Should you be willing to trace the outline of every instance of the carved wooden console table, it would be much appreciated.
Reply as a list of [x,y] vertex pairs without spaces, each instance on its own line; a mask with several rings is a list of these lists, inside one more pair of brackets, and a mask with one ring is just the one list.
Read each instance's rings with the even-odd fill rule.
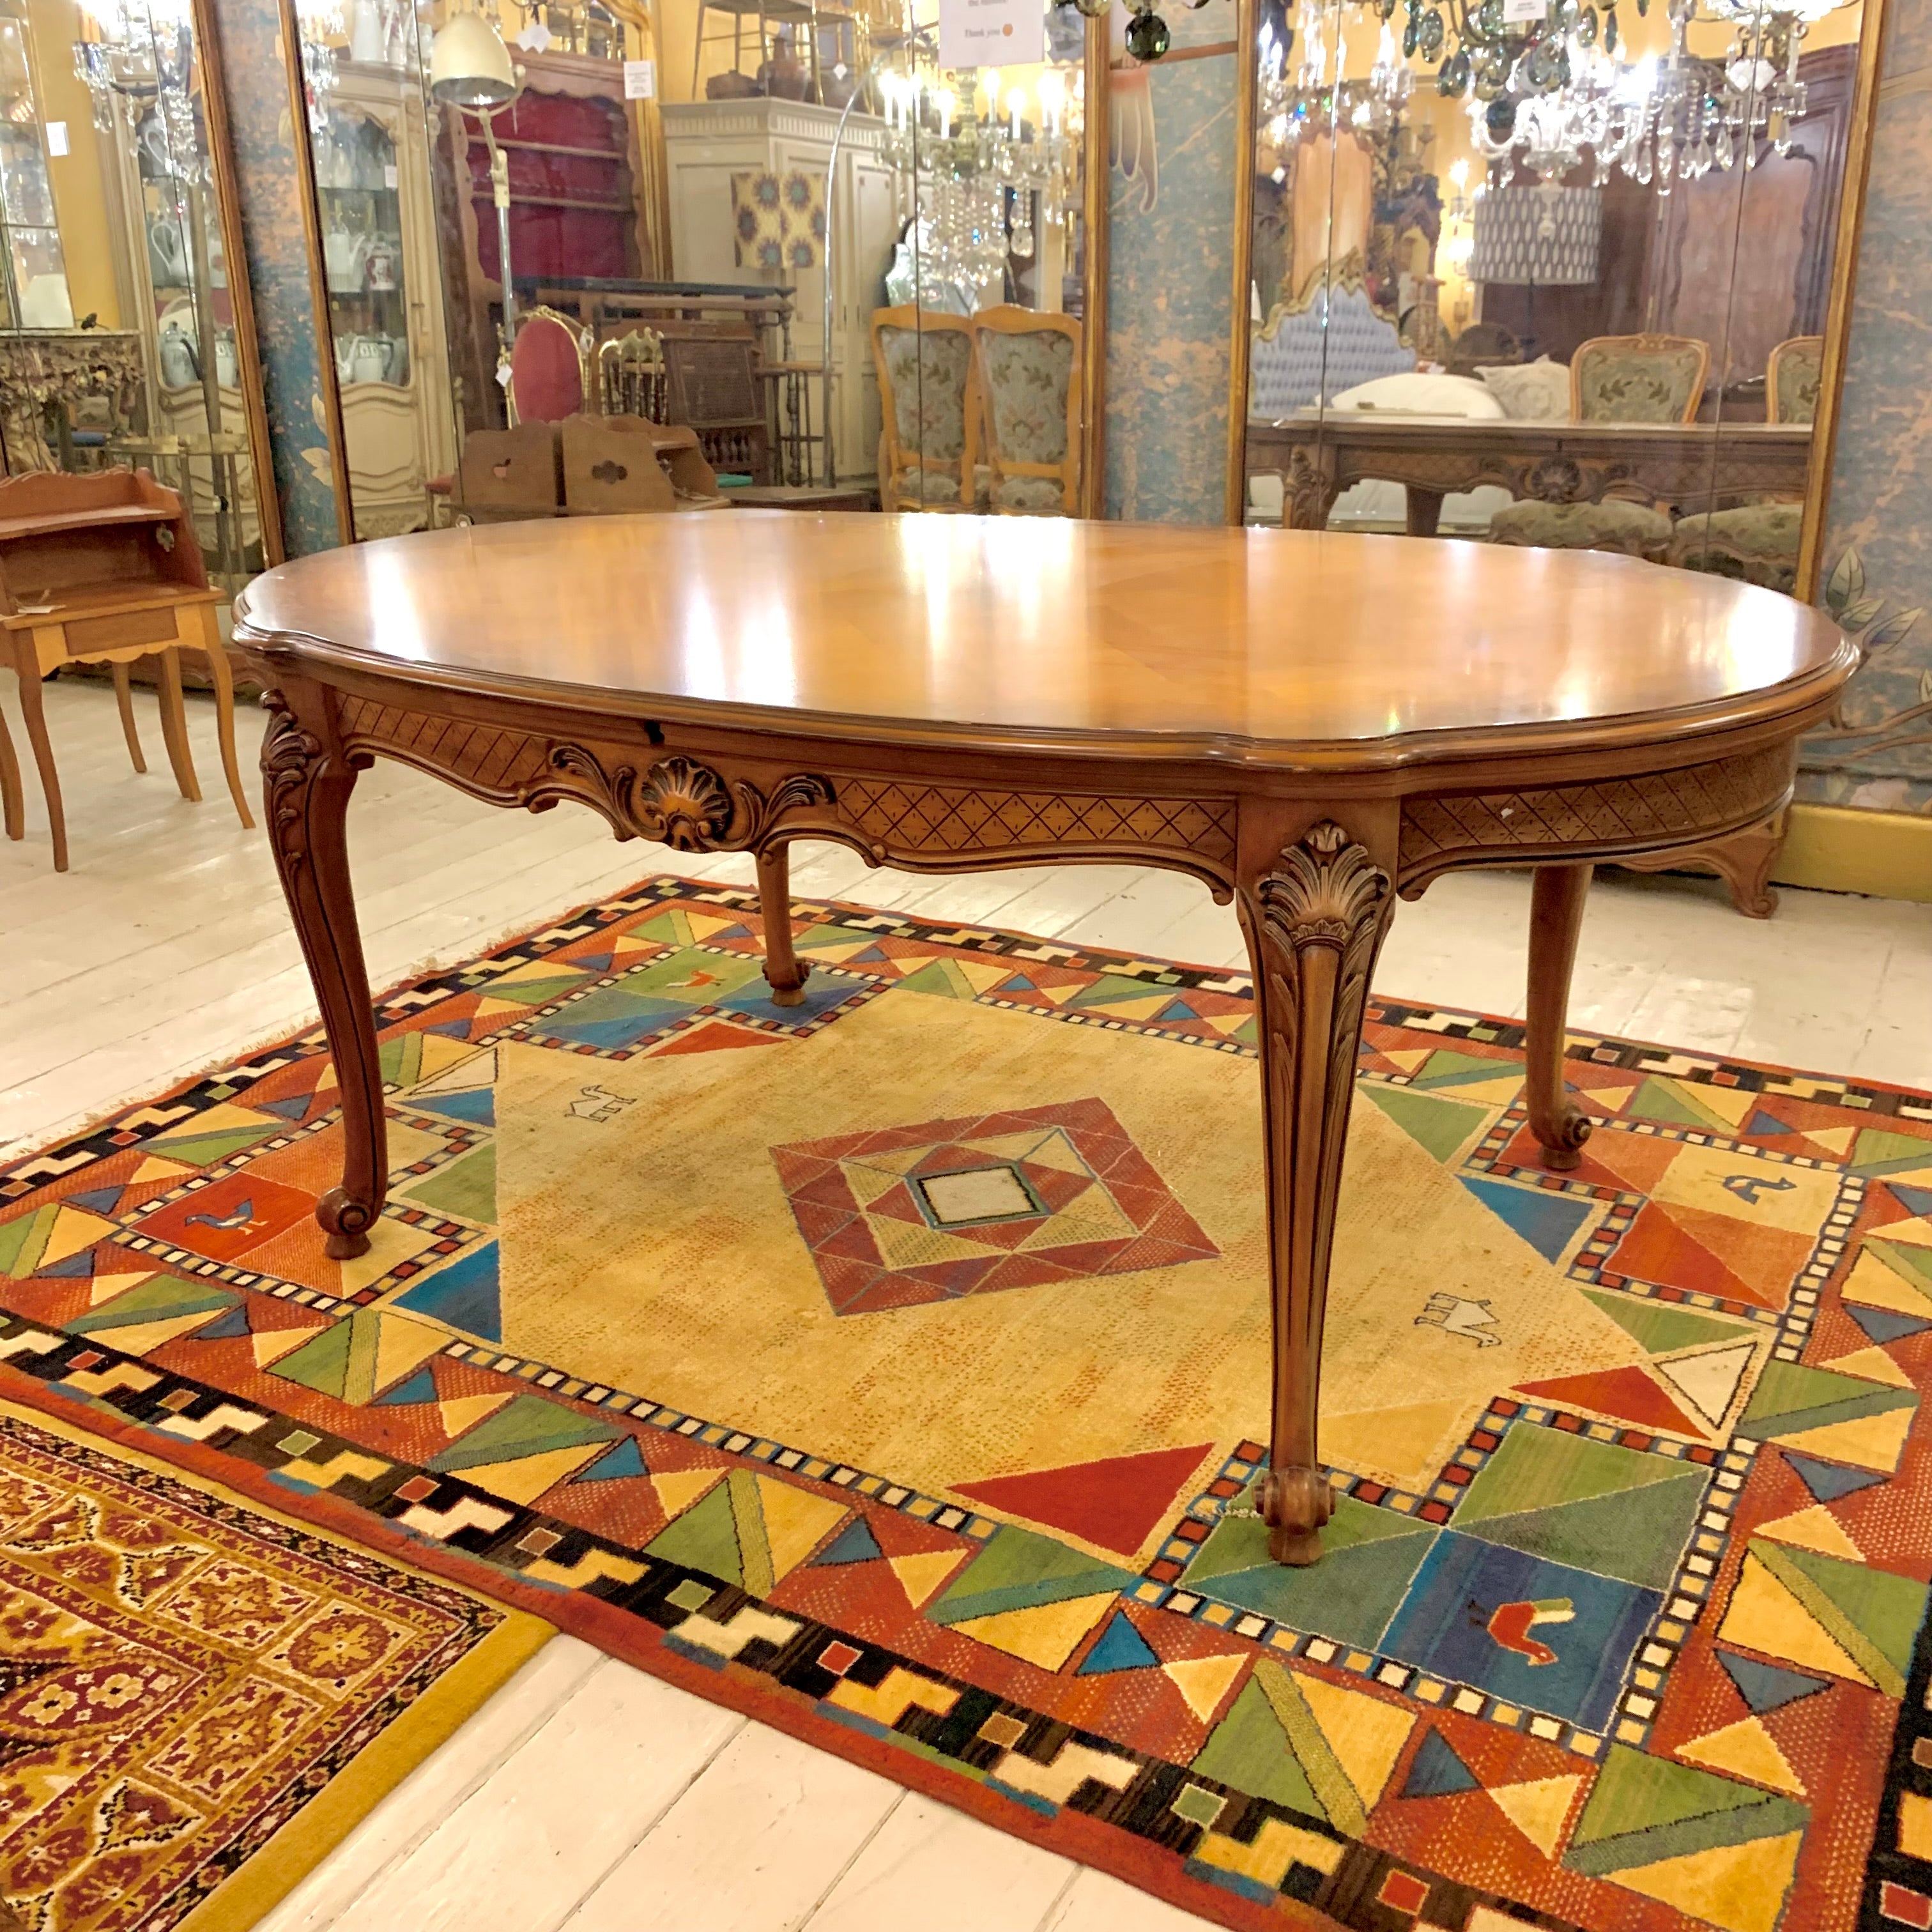
[[1452,553],[1406,539],[1007,519],[746,513],[728,518],[587,518],[419,534],[304,559],[257,579],[237,604],[236,639],[271,691],[263,760],[268,832],[336,1060],[346,1133],[344,1175],[318,1210],[332,1256],[361,1253],[386,1196],[385,1128],[377,1046],[345,850],[345,813],[358,769],[391,756],[503,806],[588,805],[624,837],[757,855],[773,991],[795,996],[804,981],[787,916],[786,844],[820,837],[911,870],[961,872],[1043,862],[1138,861],[1187,872],[1238,908],[1250,941],[1260,1026],[1274,1342],[1272,1454],[1262,1502],[1278,1559],[1312,1562],[1333,1502],[1316,1452],[1321,1342],[1336,1201],[1365,995],[1395,902],[1456,867],[1534,865],[1528,1109],[1552,1166],[1573,1165],[1588,1126],[1563,1086],[1563,1006],[1592,860],[1683,846],[1761,821],[1788,796],[1796,736],[1827,712],[1852,664],[1852,647],[1822,615],[1767,591],[1604,555],[1469,548]]
[[1617,499],[1671,508],[1761,494],[1802,497],[1806,488],[1811,426],[1767,423],[1616,424],[1408,416],[1354,410],[1310,410],[1278,424],[1250,421],[1245,446],[1247,474],[1280,473],[1284,482],[1283,524],[1292,529],[1322,530],[1337,494],[1360,481],[1378,478],[1405,486],[1409,534],[1434,536],[1445,495],[1490,484],[1508,488],[1514,496],[1558,503]]

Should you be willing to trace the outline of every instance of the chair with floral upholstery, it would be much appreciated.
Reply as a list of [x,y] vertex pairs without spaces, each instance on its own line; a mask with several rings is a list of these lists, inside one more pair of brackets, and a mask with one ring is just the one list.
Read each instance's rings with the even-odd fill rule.
[[1579,422],[1689,423],[1695,419],[1702,397],[1709,362],[1708,344],[1693,338],[1652,334],[1592,338],[1580,346],[1571,358],[1572,416]]
[[1767,362],[1767,420],[1775,424],[1811,424],[1814,419],[1822,378],[1823,337],[1813,335],[1788,338],[1773,347]]
[[[1570,362],[1571,416],[1577,423],[1688,423],[1694,420],[1703,394],[1709,359],[1708,344],[1694,338],[1647,334],[1592,338],[1578,346]],[[1621,500],[1597,502],[1516,502],[1496,512],[1490,522],[1490,540],[1499,543],[1560,548],[1603,549],[1664,561],[1672,540],[1672,518],[1665,509]]]
[[[1803,520],[1802,501],[1766,498],[1685,518],[1679,524],[1667,558],[1671,563],[1757,584],[1789,593],[1795,589]],[[1811,336],[1789,338],[1772,350],[1766,374],[1766,418],[1772,424],[1809,424],[1814,421],[1822,373],[1822,338]]]
[[982,402],[991,508],[1000,514],[1076,515],[1079,506],[1082,330],[1079,320],[1065,314],[1000,306],[977,312],[973,319],[977,382]]
[[880,488],[883,508],[959,512],[975,507],[980,407],[974,370],[972,322],[969,318],[906,305],[874,310],[870,328],[883,409]]

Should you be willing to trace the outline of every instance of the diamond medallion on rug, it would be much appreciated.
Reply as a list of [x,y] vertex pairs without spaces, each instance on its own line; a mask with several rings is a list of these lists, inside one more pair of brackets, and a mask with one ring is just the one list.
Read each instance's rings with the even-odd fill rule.
[[1251,1005],[1240,977],[847,907],[794,908],[806,1001],[779,1009],[764,992],[752,894],[658,879],[380,1003],[392,1190],[367,1256],[330,1261],[311,1216],[342,1156],[334,1081],[318,1037],[294,1040],[0,1174],[0,1381],[334,1510],[350,1512],[620,1654],[1231,1925],[1660,1932],[1932,1923],[1932,1662],[1922,1631],[1932,1559],[1916,1528],[1932,1516],[1932,1099],[1616,1041],[1572,1039],[1566,1074],[1595,1128],[1574,1172],[1546,1172],[1525,1118],[1520,1025],[1380,1000],[1369,1010],[1335,1242],[1319,1441],[1336,1504],[1316,1567],[1273,1563],[1255,1507],[1270,1402],[1267,1252]]
[[1052,1107],[1018,1110],[772,1148],[788,1200],[837,1312],[850,1314],[964,1295],[1167,1266],[1217,1256],[1218,1250],[1172,1194],[1102,1100],[1094,1099]]

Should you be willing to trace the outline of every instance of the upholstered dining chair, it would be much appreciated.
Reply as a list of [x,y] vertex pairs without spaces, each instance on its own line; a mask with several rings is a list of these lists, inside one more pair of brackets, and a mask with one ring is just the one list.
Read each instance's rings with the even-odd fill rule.
[[[1570,362],[1571,418],[1579,423],[1688,423],[1694,420],[1702,397],[1709,362],[1709,345],[1696,338],[1654,334],[1593,338],[1578,346]],[[1495,513],[1489,532],[1494,542],[1539,547],[1610,550],[1662,562],[1672,543],[1672,520],[1664,509],[1629,502],[1606,501],[1592,503],[1515,502]]]
[[1688,423],[1696,419],[1710,364],[1708,344],[1694,338],[1654,334],[1594,338],[1580,345],[1571,358],[1572,416],[1579,422]]
[[958,512],[974,508],[977,494],[980,403],[975,375],[971,319],[904,305],[872,311],[871,334],[884,415],[880,483],[882,508]]
[[1767,420],[1774,424],[1811,424],[1814,419],[1822,376],[1824,338],[1818,334],[1787,338],[1772,348],[1767,361]]
[[512,423],[556,422],[581,412],[591,394],[588,332],[554,310],[538,305],[523,312],[508,356],[509,380],[507,390]]
[[[1761,499],[1685,518],[1678,523],[1666,560],[1673,564],[1755,584],[1788,593],[1796,588],[1804,506],[1799,500]],[[1808,336],[1786,339],[1771,350],[1766,370],[1766,416],[1772,424],[1810,424],[1814,418],[1822,372],[1822,338]]]
[[1081,454],[1082,329],[1078,320],[1066,315],[1003,305],[977,312],[972,319],[977,381],[983,407],[990,506],[996,513],[1070,515],[1078,514]]

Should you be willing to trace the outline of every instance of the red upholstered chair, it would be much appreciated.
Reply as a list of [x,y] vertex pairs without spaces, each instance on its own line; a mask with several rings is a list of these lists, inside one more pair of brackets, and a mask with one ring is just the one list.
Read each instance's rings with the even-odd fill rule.
[[557,422],[580,412],[585,406],[590,389],[587,359],[587,334],[557,311],[539,306],[524,312],[510,355],[509,404],[513,422]]

